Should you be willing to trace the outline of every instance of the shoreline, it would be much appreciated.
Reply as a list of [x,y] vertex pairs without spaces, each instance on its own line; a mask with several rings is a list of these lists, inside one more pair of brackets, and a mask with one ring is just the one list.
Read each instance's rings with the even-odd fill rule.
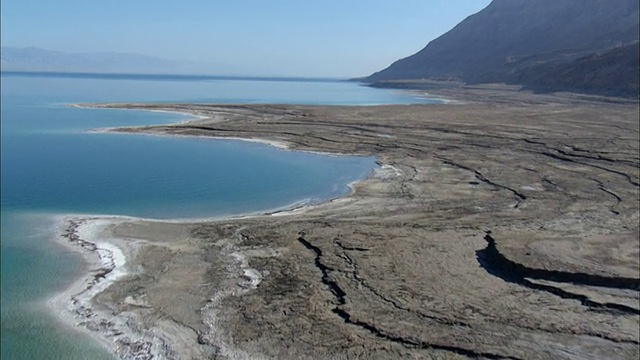
[[108,226],[115,223],[118,219],[103,217],[76,217],[57,214],[54,218],[56,222],[54,241],[59,245],[78,253],[84,261],[86,272],[82,274],[66,288],[55,294],[46,301],[47,305],[61,323],[89,336],[100,344],[114,356],[118,356],[118,349],[113,347],[114,342],[123,335],[108,318],[106,313],[94,310],[91,303],[93,298],[112,284],[129,273],[126,268],[126,258],[132,254],[126,255],[122,248],[113,243],[113,239],[104,239],[104,235],[99,235]]
[[[207,140],[218,140],[241,141],[261,144],[274,147],[286,151],[291,151],[290,146],[284,142],[272,140],[253,138],[227,137],[196,136],[184,135],[172,135],[164,134],[161,132],[154,132],[134,133],[125,131],[128,127],[123,126],[121,127],[109,127],[93,129],[84,131],[87,133],[114,134],[134,135],[153,136],[162,137],[183,138]],[[336,154],[328,154],[318,153],[316,154],[331,156],[336,156]]]
[[184,112],[179,111],[161,110],[151,110],[129,109],[123,109],[103,107],[101,103],[63,103],[60,105],[68,107],[84,109],[101,109],[122,110],[147,111],[157,113],[164,113],[178,115],[182,116],[184,115],[188,116],[186,118],[177,122],[170,124],[182,124],[191,122],[197,120],[204,120],[209,118],[207,116]]
[[[134,127],[124,126],[108,127],[91,129],[82,131],[86,133],[115,134],[152,136],[164,137],[209,140],[217,140],[238,141],[261,144],[273,147],[285,151],[293,151],[335,157],[348,156],[355,157],[368,155],[362,155],[338,152],[328,152],[298,149],[292,148],[292,144],[285,142],[287,141],[252,137],[228,136],[195,135],[183,134],[169,134],[160,130],[155,132],[152,128],[165,125],[144,125]],[[109,107],[117,104],[96,104],[71,104],[71,106],[88,109],[108,109],[127,110],[157,112],[164,112],[198,117],[198,120],[187,120],[183,122],[173,123],[168,124],[165,126],[174,126],[192,123],[201,120],[210,120],[213,118],[202,115],[193,115],[187,111],[149,110],[145,109]],[[387,134],[379,134],[380,137],[393,137]]]
[[[346,184],[350,191],[338,196],[315,202],[308,199],[272,209],[233,215],[198,218],[179,218],[159,219],[120,215],[74,214],[51,214],[55,222],[53,240],[59,245],[79,253],[86,264],[86,272],[82,274],[66,288],[55,294],[46,301],[47,305],[60,321],[65,325],[89,335],[115,356],[147,358],[171,359],[174,353],[166,351],[169,346],[165,339],[143,336],[126,325],[131,319],[117,317],[104,310],[95,310],[92,304],[94,298],[119,280],[133,274],[128,264],[135,255],[137,244],[130,239],[114,237],[109,229],[124,223],[164,223],[182,225],[235,221],[274,217],[279,217],[302,214],[317,207],[347,201],[355,191],[355,185],[373,177],[384,176],[378,171],[384,167],[379,164],[367,177]],[[242,264],[242,275],[249,280],[244,290],[256,289],[262,278],[260,272],[250,268],[245,256],[238,252],[234,252],[229,255]],[[251,142],[255,139],[239,139],[232,139]]]
[[93,299],[121,279],[136,273],[129,268],[129,262],[135,257],[136,245],[128,240],[104,235],[109,228],[125,222],[122,218],[105,216],[95,217],[77,217],[60,215],[58,220],[60,225],[67,224],[66,228],[53,240],[60,245],[78,252],[86,263],[87,272],[81,275],[65,289],[57,293],[46,302],[48,306],[62,324],[87,335],[99,343],[116,358],[127,358],[146,359],[150,358],[171,359],[173,354],[167,348],[166,339],[138,332],[129,325],[134,318],[115,314],[107,308],[96,308]]
[[[128,316],[128,323],[157,340],[171,356],[202,357],[220,355],[235,359],[258,357],[287,359],[344,357],[393,358],[433,354],[501,358],[523,358],[525,354],[566,358],[569,350],[596,357],[614,354],[622,359],[638,355],[637,296],[631,287],[637,272],[637,187],[633,171],[637,171],[637,107],[598,103],[599,107],[580,99],[540,97],[530,94],[508,93],[505,101],[483,104],[467,94],[465,106],[445,109],[441,106],[390,106],[365,108],[257,105],[244,107],[193,104],[195,111],[212,114],[192,127],[188,124],[121,128],[116,131],[177,136],[274,138],[287,142],[293,150],[377,156],[379,166],[363,181],[351,185],[349,194],[319,204],[273,212],[215,219],[150,221],[130,218],[112,229],[112,234],[140,243],[136,259],[123,265],[144,268],[145,277],[114,283],[98,296],[101,306],[112,306],[113,314]],[[173,105],[119,104],[123,107],[137,106],[144,110]]]

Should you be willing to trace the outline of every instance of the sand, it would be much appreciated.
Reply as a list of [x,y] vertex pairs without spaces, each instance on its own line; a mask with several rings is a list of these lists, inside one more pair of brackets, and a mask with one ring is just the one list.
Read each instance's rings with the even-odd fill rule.
[[376,156],[381,166],[364,181],[353,184],[352,194],[333,201],[288,211],[230,219],[167,222],[138,219],[67,219],[71,234],[103,250],[84,249],[101,260],[101,269],[112,269],[80,302],[101,320],[82,320],[82,326],[105,340],[120,358],[215,359],[489,358],[494,359],[634,359],[640,355],[639,148],[638,102],[570,94],[533,94],[506,87],[444,89],[438,95],[454,100],[451,104],[360,107],[275,105],[131,104],[92,104],[97,107],[185,112],[204,117],[192,122],[171,125],[110,129],[119,132],[224,138],[260,139],[293,150]]

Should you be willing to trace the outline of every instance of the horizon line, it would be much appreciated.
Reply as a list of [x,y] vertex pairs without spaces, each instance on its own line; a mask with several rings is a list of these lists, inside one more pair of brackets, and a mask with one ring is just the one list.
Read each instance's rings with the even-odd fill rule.
[[359,78],[333,77],[278,76],[260,75],[225,75],[203,74],[154,73],[116,72],[81,72],[59,71],[19,70],[0,70],[0,74],[4,75],[53,77],[68,78],[95,78],[124,79],[155,80],[172,80],[176,81],[187,80],[242,80],[265,81],[298,81],[321,82],[358,81]]

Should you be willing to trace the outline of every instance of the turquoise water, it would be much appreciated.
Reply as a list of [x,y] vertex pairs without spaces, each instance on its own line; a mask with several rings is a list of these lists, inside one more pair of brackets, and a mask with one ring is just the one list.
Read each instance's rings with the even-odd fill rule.
[[49,239],[55,235],[53,216],[68,213],[127,215],[154,218],[197,218],[266,211],[301,202],[316,202],[342,195],[348,190],[346,183],[365,177],[375,166],[375,159],[370,157],[326,156],[316,154],[282,151],[266,145],[236,141],[177,138],[121,134],[87,133],[89,129],[114,126],[168,123],[184,120],[184,115],[135,111],[73,108],[64,104],[82,102],[180,101],[230,103],[280,103],[357,105],[390,103],[399,104],[429,101],[404,93],[363,87],[353,83],[329,81],[193,78],[182,79],[160,77],[140,78],[121,76],[37,76],[21,74],[2,74],[2,80],[1,243],[2,359],[96,359],[111,358],[108,353],[91,340],[78,341],[79,334],[57,322],[44,306],[46,300],[69,284],[84,268],[77,254],[59,247]]

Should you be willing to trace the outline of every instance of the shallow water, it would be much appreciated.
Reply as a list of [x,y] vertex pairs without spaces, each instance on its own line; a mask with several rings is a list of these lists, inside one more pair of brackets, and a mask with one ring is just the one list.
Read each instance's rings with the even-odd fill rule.
[[185,115],[136,111],[74,108],[64,104],[80,102],[182,101],[186,102],[336,104],[356,105],[390,103],[400,104],[429,101],[406,93],[368,88],[345,82],[313,81],[198,79],[135,78],[78,76],[70,77],[2,74],[2,159],[1,163],[2,247],[2,359],[98,359],[111,357],[96,342],[88,340],[76,341],[77,333],[57,322],[44,305],[47,299],[70,284],[85,267],[78,254],[62,248],[50,240],[55,234],[54,215],[69,213],[127,215],[154,218],[180,218],[220,216],[270,210],[301,202],[315,202],[339,196],[348,191],[346,184],[364,177],[375,167],[375,159],[370,157],[330,156],[281,150],[262,144],[237,141],[194,139],[122,134],[89,133],[85,130],[102,127],[170,123],[184,120]]

